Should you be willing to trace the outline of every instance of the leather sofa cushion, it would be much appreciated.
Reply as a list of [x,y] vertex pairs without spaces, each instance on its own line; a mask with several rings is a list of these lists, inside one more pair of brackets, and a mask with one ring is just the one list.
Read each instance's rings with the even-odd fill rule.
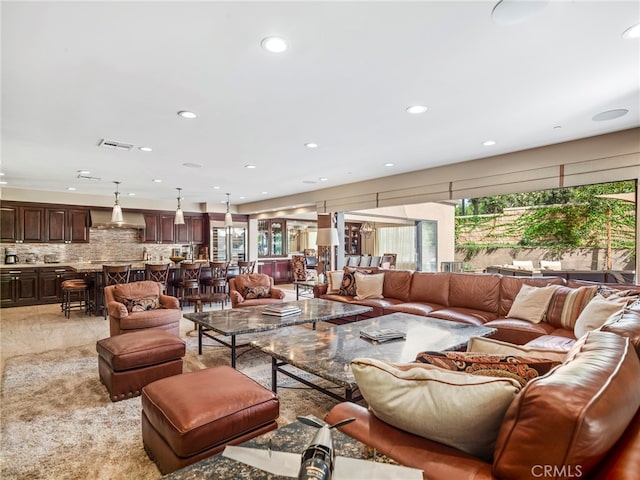
[[142,408],[150,423],[179,457],[189,457],[218,444],[224,443],[273,421],[279,416],[279,403],[275,394],[257,383],[245,375],[228,366],[218,366],[167,378],[151,383],[143,388],[142,397]]
[[608,322],[600,328],[602,331],[615,333],[621,336],[629,338],[631,342],[640,356],[640,305],[637,307],[633,307],[624,312],[622,316],[618,317],[611,322]]
[[267,289],[271,289],[271,280],[269,276],[262,274],[247,274],[245,275],[240,275],[235,278],[235,284],[236,290],[240,292],[244,295],[244,293],[248,287],[262,287]]
[[163,327],[170,323],[179,323],[182,315],[181,310],[169,309],[161,309],[163,308],[141,312],[136,312],[128,316],[119,319],[120,330],[127,330],[146,329],[156,327]]
[[567,351],[555,349],[548,349],[543,346],[528,345],[516,345],[506,342],[499,341],[492,338],[476,337],[471,337],[467,347],[467,352],[493,354],[498,354],[522,356],[547,359],[562,362],[567,358]]
[[493,335],[495,339],[516,344],[524,344],[542,335],[550,335],[555,329],[554,327],[545,322],[533,323],[524,320],[508,318],[498,318],[486,323],[485,326],[499,329],[497,333]]
[[182,358],[185,354],[185,342],[167,331],[159,329],[147,329],[143,331],[126,333],[99,340],[96,345],[97,352],[114,371],[122,371],[156,364]]
[[451,273],[415,272],[411,279],[410,298],[409,302],[416,302],[446,306],[448,305],[448,299],[449,285]]
[[450,279],[448,305],[454,307],[462,307],[470,309],[484,311],[493,313],[493,318],[497,318],[500,294],[500,282],[501,276],[493,274],[474,274],[452,273]]
[[628,339],[608,332],[592,331],[581,338],[568,354],[564,363],[545,376],[529,382],[522,390],[508,409],[498,436],[494,456],[494,474],[503,480],[530,478],[535,465],[548,465],[580,470],[583,478],[597,465],[620,438],[640,406],[640,391],[637,387],[637,380],[640,376],[640,362]]
[[413,272],[408,270],[384,270],[383,297],[397,299],[405,302],[409,300],[409,295],[411,283],[412,275]]
[[427,316],[433,311],[437,309],[441,309],[445,307],[442,305],[433,304],[417,302],[409,302],[405,303],[400,303],[396,305],[389,306],[384,313],[392,313],[399,312],[417,315]]
[[114,299],[118,302],[125,304],[127,299],[141,299],[155,296],[157,299],[162,295],[161,284],[151,281],[141,281],[135,282],[114,285],[113,292]]
[[444,308],[432,311],[429,315],[430,317],[447,320],[476,325],[483,325],[492,320],[496,319],[496,314],[489,311],[484,311],[471,308],[455,307],[450,307],[448,308]]

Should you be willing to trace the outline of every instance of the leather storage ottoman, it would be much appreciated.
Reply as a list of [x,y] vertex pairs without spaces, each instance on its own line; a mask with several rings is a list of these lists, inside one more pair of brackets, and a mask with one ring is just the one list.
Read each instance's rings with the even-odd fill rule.
[[276,428],[279,414],[279,401],[275,394],[229,366],[217,366],[159,380],[144,387],[142,393],[142,434],[144,447],[148,455],[157,465],[162,474],[167,474],[222,451],[227,444],[235,445]]
[[185,342],[168,331],[160,329],[146,329],[140,331],[122,334],[99,340],[96,345],[100,380],[106,387],[113,402],[130,398],[140,395],[142,387],[154,381],[170,376],[181,374],[183,363],[182,358],[185,354]]

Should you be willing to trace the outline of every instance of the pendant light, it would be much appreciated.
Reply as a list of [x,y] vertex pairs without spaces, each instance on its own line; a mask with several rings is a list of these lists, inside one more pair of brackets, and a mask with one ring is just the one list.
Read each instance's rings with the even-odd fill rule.
[[121,207],[119,203],[119,187],[120,181],[113,181],[116,185],[115,199],[115,203],[113,207],[111,219],[111,223],[123,223],[123,215]]
[[178,225],[183,224],[185,224],[184,217],[184,215],[181,208],[181,188],[176,188],[178,191],[177,203],[177,207],[174,219],[174,224]]
[[230,193],[226,193],[227,196],[226,209],[224,224],[225,227],[231,227],[233,226],[233,222],[232,215],[230,212],[230,206],[229,199]]

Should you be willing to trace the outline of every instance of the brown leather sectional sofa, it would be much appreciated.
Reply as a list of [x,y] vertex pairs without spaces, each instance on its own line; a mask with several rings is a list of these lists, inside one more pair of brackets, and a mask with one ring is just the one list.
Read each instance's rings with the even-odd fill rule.
[[[577,288],[581,286],[595,285],[588,282],[570,281],[560,277],[515,277],[496,274],[456,273],[440,272],[416,272],[405,270],[370,269],[371,272],[384,272],[383,299],[357,300],[351,296],[327,293],[327,284],[314,286],[314,296],[336,301],[366,305],[374,309],[370,312],[359,317],[375,317],[396,312],[401,312],[472,324],[489,326],[499,330],[492,338],[517,344],[525,344],[537,339],[537,344],[562,344],[564,349],[569,349],[575,338],[573,331],[566,328],[558,327],[544,321],[537,323],[507,317],[514,300],[523,284],[540,287],[552,284]],[[618,285],[614,288],[640,289],[640,287]]]
[[543,322],[536,324],[506,317],[522,284],[544,286],[550,283],[576,288],[593,285],[586,282],[572,282],[552,277],[505,277],[495,274],[435,273],[385,270],[383,299],[356,300],[352,297],[326,293],[326,284],[315,289],[316,296],[344,302],[364,304],[374,307],[371,317],[394,312],[403,312],[468,323],[493,326],[499,330],[494,338],[520,344],[533,344],[569,350],[565,362],[546,375],[530,381],[517,396],[507,411],[497,441],[492,462],[474,457],[454,448],[409,433],[382,421],[361,405],[345,402],[334,407],[324,419],[330,424],[351,416],[358,420],[339,429],[404,465],[422,469],[424,478],[431,480],[463,479],[467,480],[576,479],[637,479],[640,460],[640,310],[628,310],[615,323],[609,324],[576,340],[572,331]]

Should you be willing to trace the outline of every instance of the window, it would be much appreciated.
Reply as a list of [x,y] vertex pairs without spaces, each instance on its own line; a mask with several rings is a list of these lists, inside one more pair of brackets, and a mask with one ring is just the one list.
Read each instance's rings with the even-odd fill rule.
[[397,253],[396,268],[401,269],[416,269],[416,227],[411,224],[406,226],[390,227],[380,227],[376,229],[377,240],[376,249],[376,255],[382,255],[385,253]]

